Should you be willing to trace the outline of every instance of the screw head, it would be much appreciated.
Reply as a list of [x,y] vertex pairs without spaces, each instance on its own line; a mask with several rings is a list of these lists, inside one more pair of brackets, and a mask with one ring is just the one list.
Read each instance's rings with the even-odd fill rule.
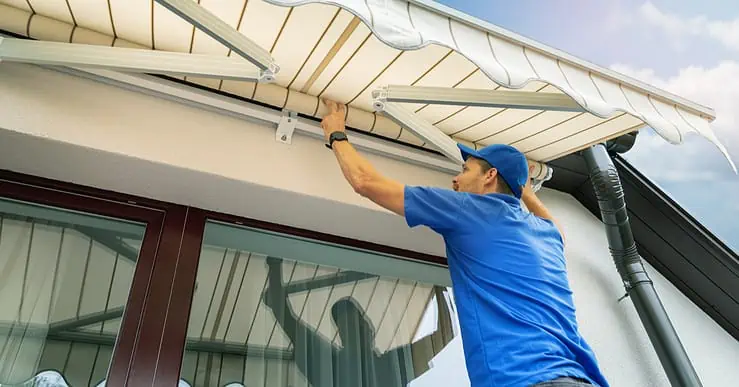
[[282,135],[281,139],[282,141],[286,141],[287,140],[287,136],[286,135]]

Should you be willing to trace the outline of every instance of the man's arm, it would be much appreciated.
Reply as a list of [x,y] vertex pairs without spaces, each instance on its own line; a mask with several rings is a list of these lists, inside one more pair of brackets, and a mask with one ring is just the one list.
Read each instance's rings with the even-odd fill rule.
[[[356,150],[348,141],[338,141],[333,143],[333,149],[343,174],[348,182],[357,193],[379,205],[399,215],[404,216],[404,185],[383,176],[364,158]],[[324,101],[329,109],[329,113],[324,117],[321,124],[327,139],[331,133],[339,131],[345,132],[345,106],[332,101]]]
[[310,332],[310,330],[295,314],[290,306],[287,293],[282,283],[282,260],[271,257],[267,257],[266,262],[268,266],[268,286],[263,297],[264,303],[272,310],[276,320],[293,344],[297,342],[299,333]]
[[552,221],[557,228],[562,238],[563,242],[565,241],[564,230],[551,213],[536,195],[531,186],[531,180],[529,179],[522,192],[522,200],[531,213],[538,217]]

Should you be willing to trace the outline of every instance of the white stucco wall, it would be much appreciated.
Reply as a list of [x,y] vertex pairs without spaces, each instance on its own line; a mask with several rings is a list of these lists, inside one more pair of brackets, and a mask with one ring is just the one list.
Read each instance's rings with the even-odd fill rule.
[[[0,168],[12,170],[245,216],[436,254],[443,254],[443,244],[435,234],[425,229],[409,230],[402,220],[354,194],[342,178],[332,154],[319,141],[297,136],[289,146],[275,142],[273,129],[105,85],[23,65],[1,63],[0,68]],[[606,376],[614,386],[666,386],[667,380],[629,299],[617,302],[624,292],[612,262],[601,224],[570,195],[545,190],[540,195],[567,229],[569,271],[582,331],[596,352]],[[739,378],[739,344],[653,269],[649,271],[705,386],[734,385]],[[383,157],[368,157],[382,171],[407,183],[446,186],[452,177]]]
[[[295,135],[291,145],[275,142],[275,129],[249,122],[64,74],[27,65],[0,62],[0,120],[1,168],[77,183],[108,188],[112,190],[182,204],[392,245],[403,245],[426,253],[443,254],[443,244],[429,230],[409,230],[402,219],[356,195],[341,174],[334,157],[319,140]],[[451,185],[451,177],[417,166],[369,154],[369,159],[386,174],[410,184]]]
[[[605,234],[601,222],[569,195],[554,191],[547,191],[540,196],[563,224],[567,234],[567,250],[568,270],[578,312],[578,318],[583,334],[593,347],[608,379],[613,386],[668,386],[669,384],[630,299],[618,300],[625,292],[609,253]],[[712,320],[652,267],[647,264],[647,269],[653,280],[658,293],[689,355],[705,386],[734,385],[739,378],[739,343]]]

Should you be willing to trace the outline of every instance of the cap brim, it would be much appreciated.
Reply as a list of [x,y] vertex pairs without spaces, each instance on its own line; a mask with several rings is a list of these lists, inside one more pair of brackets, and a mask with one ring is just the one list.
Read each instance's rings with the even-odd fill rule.
[[482,158],[480,154],[475,150],[469,147],[459,143],[457,143],[457,147],[460,149],[462,158],[465,162],[470,156],[481,159]]

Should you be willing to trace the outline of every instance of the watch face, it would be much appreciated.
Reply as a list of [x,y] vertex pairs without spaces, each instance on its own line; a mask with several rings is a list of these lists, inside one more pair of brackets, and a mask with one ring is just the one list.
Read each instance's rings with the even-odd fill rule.
[[342,141],[349,140],[344,132],[334,132],[330,134],[329,138],[329,142],[326,146],[332,149],[332,146],[335,141]]
[[331,134],[330,138],[330,142],[342,140],[346,140],[347,138],[344,132],[335,132]]

